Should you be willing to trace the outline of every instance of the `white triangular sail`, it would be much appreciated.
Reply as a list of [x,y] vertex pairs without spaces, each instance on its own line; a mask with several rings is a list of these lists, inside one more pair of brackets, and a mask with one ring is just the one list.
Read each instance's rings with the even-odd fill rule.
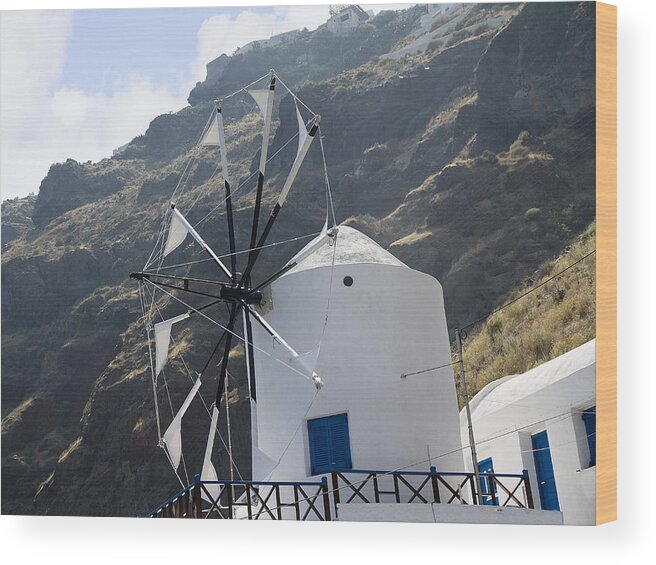
[[308,134],[306,126],[302,116],[299,110],[298,105],[295,100],[296,111],[299,133],[299,139],[296,157],[297,160],[300,154],[303,147],[308,136]]
[[[201,481],[218,481],[218,476],[215,468],[211,461],[212,452],[217,428],[219,412],[215,405],[212,411],[211,421],[201,474]],[[206,484],[205,487],[210,494],[214,501],[218,501],[220,490],[219,485],[213,484]],[[212,502],[203,490],[201,496],[209,502]]]
[[315,374],[315,372],[321,347],[321,343],[319,343],[309,351],[299,354],[298,357],[290,359],[290,363],[294,366],[294,364],[298,364],[307,374],[311,375]]
[[268,147],[270,132],[271,120],[273,108],[273,102],[275,90],[275,79],[272,78],[271,87],[265,90],[249,90],[247,91],[256,102],[261,112],[264,122],[263,134],[259,170],[262,175],[264,175],[268,153]]
[[317,131],[320,119],[318,115],[314,118],[310,131],[308,131],[297,108],[297,118],[299,125],[299,144],[293,165],[278,198],[278,206],[282,206],[286,200],[292,185],[295,179]]
[[248,94],[254,99],[258,106],[264,119],[266,119],[268,114],[269,102],[269,95],[272,90],[266,89],[264,90],[247,90]]
[[[174,246],[171,251],[181,244],[187,233],[190,233],[196,242],[208,253],[221,269],[226,274],[228,278],[232,278],[232,274],[209,246],[198,233],[195,229],[173,204],[171,204],[172,216],[171,225],[169,233],[169,240],[173,239]],[[168,240],[163,256],[167,255],[166,249],[169,247]]]
[[212,118],[210,124],[204,134],[199,143],[200,145],[211,146],[216,146],[220,144],[220,125],[217,118],[218,114],[215,113]]
[[200,388],[201,382],[200,377],[194,384],[183,404],[164,434],[163,438],[165,447],[169,455],[172,465],[176,470],[178,468],[182,454],[182,444],[181,429],[182,419],[189,407],[194,397]]
[[221,164],[223,177],[225,182],[229,182],[227,163],[227,156],[225,140],[225,132],[222,112],[219,101],[216,101],[216,110],[212,118],[209,126],[203,135],[199,143],[200,145],[209,146],[218,146],[220,150]]
[[163,253],[164,258],[179,247],[183,242],[189,232],[185,224],[180,217],[180,216],[174,212],[171,217],[168,235],[165,247]]
[[223,118],[222,112],[218,111],[216,115],[217,121],[218,138],[219,144],[222,173],[225,183],[229,183],[229,177],[227,159],[227,150],[225,140],[225,134]]
[[171,334],[171,329],[173,324],[188,318],[190,314],[188,312],[173,318],[154,324],[155,347],[156,353],[156,377],[158,376],[165,365],[168,358],[169,347]]

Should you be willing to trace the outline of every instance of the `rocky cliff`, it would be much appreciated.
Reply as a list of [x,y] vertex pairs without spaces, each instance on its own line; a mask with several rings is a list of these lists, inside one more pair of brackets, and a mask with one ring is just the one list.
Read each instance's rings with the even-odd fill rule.
[[[127,274],[140,269],[152,249],[168,199],[190,157],[195,157],[181,205],[196,222],[215,208],[220,199],[215,150],[193,146],[215,99],[274,68],[309,106],[323,116],[322,128],[338,219],[365,231],[410,266],[438,277],[444,288],[449,324],[455,327],[495,307],[541,264],[562,252],[595,218],[594,5],[584,3],[467,6],[470,24],[424,51],[397,59],[383,56],[408,43],[424,14],[418,6],[402,12],[383,12],[348,38],[335,38],[325,29],[301,33],[292,43],[230,56],[219,76],[195,87],[181,112],[155,118],[146,132],[123,147],[113,158],[86,164],[70,161],[52,166],[35,201],[3,202],[2,307],[2,504],[3,513],[141,515],[172,493],[178,484],[157,444],[147,361],[136,290]],[[299,176],[293,196],[271,237],[274,241],[312,232],[321,219],[322,169],[318,145],[313,148]],[[233,178],[244,179],[257,167],[260,136],[256,114],[236,104],[226,108]],[[264,205],[270,206],[289,163],[291,146],[283,147],[295,128],[292,99],[283,96],[270,155],[282,150],[270,165]],[[246,415],[239,347],[233,352],[235,375],[231,385],[238,465],[248,467]],[[184,333],[179,344],[191,363],[200,363],[212,348],[212,327]],[[235,197],[238,248],[247,248],[253,192],[249,184]],[[203,235],[215,249],[226,249],[225,215],[222,208],[204,226]],[[254,276],[269,272],[299,247],[302,242],[268,251]],[[189,473],[200,467],[201,437],[190,440]],[[177,405],[189,386],[181,378],[171,384],[170,396]],[[205,418],[200,407],[187,418]],[[479,21],[497,21],[497,26],[479,25]]]

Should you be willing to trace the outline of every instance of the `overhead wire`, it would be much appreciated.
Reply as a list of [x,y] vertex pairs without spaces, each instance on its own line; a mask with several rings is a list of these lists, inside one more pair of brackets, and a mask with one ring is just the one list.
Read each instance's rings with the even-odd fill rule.
[[[501,306],[478,318],[461,326],[460,330],[466,329],[483,321],[506,308],[535,291],[557,278],[595,253],[596,249],[594,249],[560,271]],[[401,374],[401,378],[404,379],[409,376],[421,374],[437,370],[458,364],[459,360],[454,362],[447,364],[416,371]]]
[[488,318],[494,314],[508,307],[514,303],[535,291],[560,276],[592,255],[597,251],[594,249],[583,256],[562,270],[555,274],[523,293],[499,307],[480,317],[462,326],[460,329],[466,329]]
[[455,365],[459,363],[459,361],[455,361],[450,363],[442,365],[421,370],[411,372],[403,373],[401,375],[401,379],[405,379],[409,376],[417,375],[437,370]]
[[[395,474],[414,467],[469,449],[470,445],[463,445],[461,447],[422,459],[394,469],[395,470],[386,471],[377,475],[377,479]],[[572,413],[568,411],[563,413],[532,422],[523,426],[492,436],[476,443],[478,444],[485,443],[508,435],[517,432],[545,423],[551,420],[555,420],[553,423],[566,419]],[[326,494],[330,494],[350,488],[350,484],[335,488],[327,489]],[[315,496],[306,496],[306,497],[295,499],[295,503],[306,502],[311,500],[315,500]],[[284,503],[268,509],[272,512],[276,510],[284,508]],[[463,475],[467,473],[466,470]]]

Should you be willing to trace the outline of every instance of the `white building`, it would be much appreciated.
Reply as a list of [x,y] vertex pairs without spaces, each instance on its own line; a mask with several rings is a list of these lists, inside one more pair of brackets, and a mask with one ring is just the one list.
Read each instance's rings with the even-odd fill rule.
[[331,10],[331,16],[327,22],[327,27],[332,33],[339,34],[344,34],[349,33],[354,30],[369,19],[369,14],[363,10],[359,5],[348,5],[335,10]]
[[235,54],[245,54],[255,49],[278,46],[287,43],[292,43],[301,36],[301,30],[297,29],[271,36],[269,39],[255,40],[248,43],[243,46],[236,49]]
[[[299,263],[294,269],[273,283],[260,312],[297,352],[312,352],[306,357],[324,383],[318,394],[313,384],[286,366],[290,361],[285,350],[258,326],[254,326],[255,376],[257,387],[257,441],[260,449],[276,467],[269,480],[294,481],[328,474],[332,469],[395,469],[408,466],[427,472],[430,455],[448,454],[436,463],[441,471],[463,471],[455,384],[450,367],[432,373],[430,378],[401,378],[401,374],[451,363],[451,354],[441,286],[433,277],[411,269],[369,238],[351,227],[340,226],[335,247],[326,244]],[[267,475],[265,468],[254,469],[254,476],[261,480]]]
[[[511,375],[488,384],[471,401],[472,418],[480,472],[516,473],[518,469],[528,469],[536,508],[562,511],[565,524],[595,524],[595,453],[596,449],[595,422],[595,339],[573,350],[520,375]],[[461,430],[463,446],[469,444],[466,417],[463,410],[461,414]],[[472,460],[466,458],[470,471]]]

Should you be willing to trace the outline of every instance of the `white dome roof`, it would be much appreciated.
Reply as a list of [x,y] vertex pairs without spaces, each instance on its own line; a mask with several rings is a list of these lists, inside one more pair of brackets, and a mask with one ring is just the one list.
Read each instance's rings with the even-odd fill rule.
[[556,358],[542,364],[522,374],[506,376],[490,383],[475,395],[469,404],[473,417],[477,419],[502,409],[507,406],[531,395],[596,363],[596,340],[594,339]]
[[[338,227],[336,249],[326,243],[305,258],[295,267],[289,273],[325,266],[332,266],[334,254],[334,265],[363,263],[385,264],[409,268],[393,255],[361,232],[351,227],[342,225]],[[300,251],[299,256],[306,249],[312,246],[314,239]]]

